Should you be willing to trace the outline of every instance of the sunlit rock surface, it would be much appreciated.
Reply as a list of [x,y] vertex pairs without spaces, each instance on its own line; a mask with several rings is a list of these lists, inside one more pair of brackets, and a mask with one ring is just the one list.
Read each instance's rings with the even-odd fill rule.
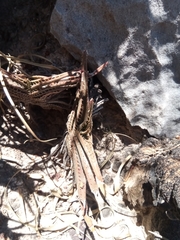
[[59,43],[67,49],[76,59],[80,60],[82,50],[87,50],[89,57],[89,67],[93,69],[106,61],[110,63],[99,78],[103,84],[116,99],[125,112],[132,125],[139,125],[140,127],[148,129],[149,133],[156,136],[164,135],[171,137],[180,133],[180,106],[179,102],[180,94],[180,36],[179,32],[180,14],[180,5],[178,0],[171,1],[167,0],[130,0],[132,1],[102,0],[97,1],[91,0],[84,1],[82,0],[75,1],[69,0],[58,0],[53,11],[51,18],[50,26],[52,34],[58,39]]

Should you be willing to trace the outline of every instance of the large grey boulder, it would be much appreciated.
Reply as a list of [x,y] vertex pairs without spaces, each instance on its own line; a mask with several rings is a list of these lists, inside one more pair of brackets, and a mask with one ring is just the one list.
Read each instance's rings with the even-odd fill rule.
[[58,0],[53,11],[50,24],[51,32],[58,40],[60,44],[68,50],[76,59],[80,60],[82,50],[87,50],[89,57],[89,66],[93,69],[108,60],[109,65],[103,72],[100,78],[103,84],[116,99],[125,112],[132,125],[137,125],[147,129],[153,135],[158,135],[165,134],[170,137],[177,135],[180,131],[180,103],[179,105],[180,94],[180,5],[178,0],[171,1],[167,0],[131,0],[127,1],[123,0],[80,0],[76,1],[72,0]]

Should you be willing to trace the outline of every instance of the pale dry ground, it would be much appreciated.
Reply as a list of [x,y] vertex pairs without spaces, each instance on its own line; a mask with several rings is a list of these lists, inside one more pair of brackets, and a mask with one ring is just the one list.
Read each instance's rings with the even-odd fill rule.
[[[60,155],[58,159],[50,159],[47,161],[47,154],[37,155],[32,153],[28,153],[20,150],[21,143],[24,139],[17,137],[18,133],[26,135],[23,127],[19,128],[16,125],[16,129],[9,136],[1,134],[1,142],[5,145],[1,147],[1,179],[4,179],[4,184],[0,186],[1,196],[1,212],[6,220],[7,230],[7,235],[10,239],[18,235],[18,239],[46,239],[51,238],[64,239],[94,239],[86,228],[80,216],[80,207],[74,181],[73,168],[71,162],[64,164]],[[123,202],[121,189],[117,194],[108,200],[112,207],[113,211],[108,209],[105,221],[99,222],[103,228],[96,228],[94,235],[96,239],[119,239],[136,237],[136,239],[145,239],[146,235],[142,226],[136,227],[137,220],[135,212],[130,210]],[[107,191],[111,192],[113,180],[120,189],[119,183],[122,179],[121,174],[117,172],[120,166],[121,161],[127,158],[129,154],[137,148],[140,144],[131,144],[127,147],[123,144],[118,135],[108,132],[103,134],[102,138],[97,136],[96,151],[100,164],[107,160],[107,164],[101,169],[106,183],[109,187]],[[13,126],[13,120],[7,128],[8,121],[4,117],[3,129],[9,131]],[[28,152],[34,151],[29,148]],[[16,132],[17,136],[12,135]],[[9,113],[9,120],[11,115]]]

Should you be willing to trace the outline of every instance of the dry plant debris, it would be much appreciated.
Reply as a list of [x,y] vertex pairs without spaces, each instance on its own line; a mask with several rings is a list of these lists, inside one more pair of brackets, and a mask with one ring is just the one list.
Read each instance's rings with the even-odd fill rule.
[[[145,233],[143,227],[136,227],[137,215],[135,211],[128,208],[123,202],[121,189],[123,182],[122,172],[124,167],[131,158],[131,154],[125,156],[111,182],[105,181],[100,170],[108,172],[105,167],[107,162],[113,167],[111,160],[122,148],[122,144],[117,134],[113,133],[104,133],[102,141],[98,141],[97,151],[94,150],[92,135],[92,116],[97,113],[107,99],[96,100],[95,105],[93,99],[89,99],[88,78],[100,72],[107,64],[104,64],[98,68],[91,74],[88,73],[87,66],[86,54],[84,51],[82,61],[82,69],[58,74],[51,76],[46,76],[30,75],[23,70],[22,64],[38,65],[44,68],[53,68],[53,66],[48,64],[39,65],[23,58],[17,58],[0,53],[1,58],[7,66],[6,70],[1,67],[0,76],[2,97],[1,101],[4,102],[4,97],[7,97],[12,108],[32,136],[38,141],[50,143],[54,139],[42,140],[36,135],[18,109],[21,102],[23,103],[26,110],[29,111],[29,105],[37,105],[43,108],[54,109],[60,111],[65,108],[71,109],[67,122],[67,132],[62,141],[52,148],[51,153],[48,157],[46,155],[35,158],[28,153],[25,157],[27,160],[25,165],[18,159],[13,160],[9,159],[13,164],[13,173],[2,190],[2,201],[5,202],[3,209],[3,213],[9,220],[9,227],[17,233],[21,228],[21,235],[23,230],[23,234],[36,234],[40,237],[49,238],[57,238],[61,233],[63,239],[66,234],[68,229],[74,229],[74,233],[77,238],[92,239],[145,239]],[[77,88],[74,101],[69,101],[72,88]],[[1,148],[2,159],[8,158]],[[96,155],[103,159],[99,164]],[[83,220],[87,224],[88,230],[84,230],[85,226]],[[103,145],[104,138],[106,138],[106,146]],[[10,155],[13,156],[12,149],[9,149]],[[74,174],[75,176],[76,184],[74,184]],[[13,184],[17,187],[13,190]],[[134,148],[139,145],[133,144]],[[7,152],[7,147],[3,149]],[[101,155],[104,151],[104,157]]]

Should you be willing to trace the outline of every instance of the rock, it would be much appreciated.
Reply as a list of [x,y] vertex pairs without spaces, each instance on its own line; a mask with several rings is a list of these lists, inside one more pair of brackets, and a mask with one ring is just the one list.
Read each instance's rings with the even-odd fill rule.
[[89,57],[89,68],[94,69],[99,65],[106,61],[110,62],[108,66],[99,77],[101,81],[125,112],[132,125],[137,125],[148,130],[150,134],[157,136],[164,135],[172,137],[179,133],[180,125],[180,109],[179,105],[180,91],[180,72],[179,68],[180,58],[180,16],[179,18],[180,6],[179,1],[155,0],[144,0],[118,1],[98,0],[100,1],[88,0],[84,1],[58,0],[52,14],[50,23],[51,33],[58,39],[59,43],[69,51],[79,61],[83,49],[87,50]]

